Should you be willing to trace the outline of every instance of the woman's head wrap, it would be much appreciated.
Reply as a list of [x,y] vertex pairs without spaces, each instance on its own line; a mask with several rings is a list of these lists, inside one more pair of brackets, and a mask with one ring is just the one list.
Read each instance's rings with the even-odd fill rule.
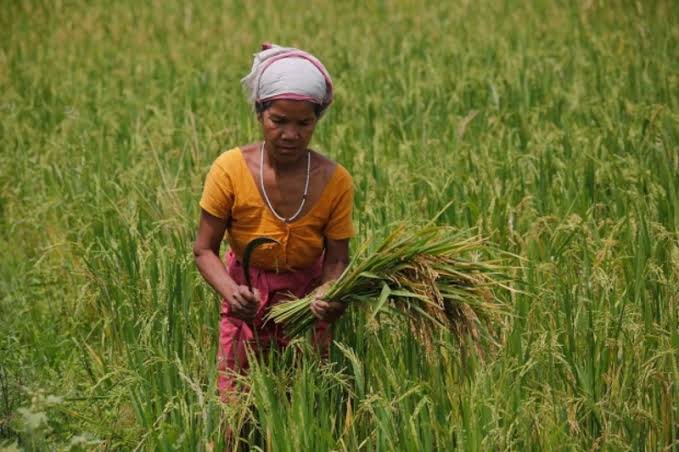
[[261,51],[255,54],[251,72],[245,77],[241,81],[253,104],[280,99],[303,100],[320,105],[323,112],[329,106],[332,101],[333,84],[329,74],[321,62],[311,54],[295,48],[289,48],[268,44],[264,44]]

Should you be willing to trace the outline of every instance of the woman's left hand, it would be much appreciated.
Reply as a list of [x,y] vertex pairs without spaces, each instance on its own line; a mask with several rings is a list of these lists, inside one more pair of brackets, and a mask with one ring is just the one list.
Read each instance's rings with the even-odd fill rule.
[[312,302],[310,308],[315,317],[321,320],[329,322],[334,322],[343,314],[347,307],[347,304],[341,302],[325,300],[324,297],[331,284],[327,283],[318,288],[315,293],[315,298]]

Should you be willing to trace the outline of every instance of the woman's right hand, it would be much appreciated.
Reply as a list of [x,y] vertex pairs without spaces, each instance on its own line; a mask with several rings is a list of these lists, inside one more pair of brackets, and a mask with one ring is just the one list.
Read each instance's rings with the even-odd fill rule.
[[251,322],[255,317],[260,305],[260,294],[258,290],[254,288],[254,294],[246,285],[235,286],[237,287],[226,297],[226,300],[229,305],[230,311],[230,315],[246,322]]
[[223,240],[226,229],[227,221],[214,216],[201,208],[201,214],[198,231],[193,251],[198,269],[207,282],[215,289],[220,296],[224,297],[229,307],[230,315],[248,322],[253,321],[259,308],[261,298],[258,290],[250,291],[246,285],[238,285],[229,275],[224,264],[219,257],[220,244]]

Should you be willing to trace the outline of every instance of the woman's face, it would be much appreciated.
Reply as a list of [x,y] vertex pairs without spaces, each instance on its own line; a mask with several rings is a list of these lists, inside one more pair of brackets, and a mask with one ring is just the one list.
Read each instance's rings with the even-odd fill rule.
[[305,155],[307,147],[311,139],[318,120],[314,106],[311,102],[295,100],[282,100],[274,100],[269,107],[259,115],[267,150],[272,158],[278,163],[293,163]]

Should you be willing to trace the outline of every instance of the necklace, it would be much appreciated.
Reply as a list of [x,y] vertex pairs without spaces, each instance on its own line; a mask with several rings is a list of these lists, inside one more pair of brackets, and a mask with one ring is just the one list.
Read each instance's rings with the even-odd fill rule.
[[305,204],[307,198],[310,175],[310,151],[307,150],[307,167],[305,185],[301,202],[299,207],[293,215],[287,219],[277,213],[271,203],[265,188],[263,175],[264,161],[264,146],[265,142],[263,141],[260,147],[260,166],[259,173],[261,191],[270,210],[276,218],[285,223],[289,223],[299,216]]

